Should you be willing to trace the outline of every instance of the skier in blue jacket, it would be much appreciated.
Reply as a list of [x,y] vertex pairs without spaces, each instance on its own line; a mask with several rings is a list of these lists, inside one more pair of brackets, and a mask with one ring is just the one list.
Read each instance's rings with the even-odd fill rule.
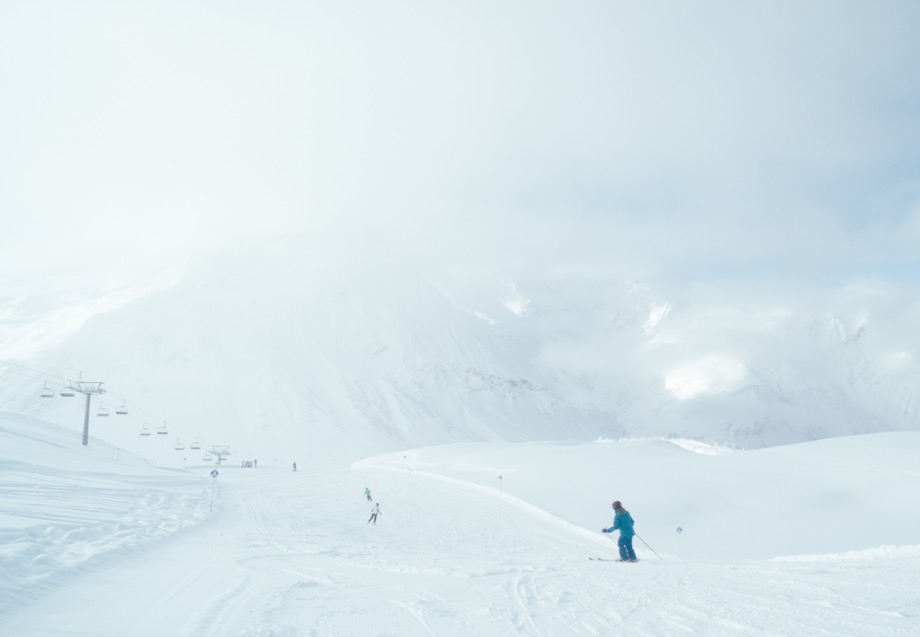
[[612,504],[615,514],[612,527],[602,529],[602,533],[610,533],[618,529],[620,533],[617,543],[619,549],[620,561],[636,562],[637,558],[633,548],[632,539],[635,534],[634,527],[634,521],[629,512],[622,507],[620,501],[614,501]]

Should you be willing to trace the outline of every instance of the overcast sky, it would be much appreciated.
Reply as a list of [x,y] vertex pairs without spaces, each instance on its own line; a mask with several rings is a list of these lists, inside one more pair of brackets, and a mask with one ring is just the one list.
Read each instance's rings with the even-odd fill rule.
[[820,285],[877,277],[917,284],[920,274],[920,2],[901,2],[492,2],[46,2],[7,0],[0,4],[0,265],[47,276],[84,267],[124,271],[135,263],[165,263],[176,255],[257,238],[300,233],[340,252],[378,241],[390,250],[430,264],[577,268],[664,279],[813,280]]

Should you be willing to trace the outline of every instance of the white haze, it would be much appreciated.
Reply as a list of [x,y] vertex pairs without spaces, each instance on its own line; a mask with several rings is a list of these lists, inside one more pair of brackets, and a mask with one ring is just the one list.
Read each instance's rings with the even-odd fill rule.
[[917,3],[891,1],[877,12],[857,2],[715,2],[700,8],[629,2],[476,2],[453,5],[350,3],[161,2],[149,5],[90,2],[7,3],[0,7],[0,214],[0,265],[30,282],[104,285],[177,259],[258,239],[303,234],[358,259],[369,239],[431,268],[569,269],[682,284],[688,281],[802,281],[824,287],[863,276],[916,283],[920,220],[918,183]]

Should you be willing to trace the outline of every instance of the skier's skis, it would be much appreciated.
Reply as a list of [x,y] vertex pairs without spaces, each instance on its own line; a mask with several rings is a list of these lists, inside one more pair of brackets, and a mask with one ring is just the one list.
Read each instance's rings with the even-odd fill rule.
[[638,559],[633,561],[629,560],[614,559],[599,557],[589,557],[589,560],[596,561],[620,562],[638,562]]

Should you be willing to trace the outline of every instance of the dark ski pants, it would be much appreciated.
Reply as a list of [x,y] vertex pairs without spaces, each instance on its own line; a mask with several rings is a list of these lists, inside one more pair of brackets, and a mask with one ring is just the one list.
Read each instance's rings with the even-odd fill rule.
[[368,523],[369,523],[373,522],[374,526],[376,524],[377,514],[371,514],[369,521],[368,519]]
[[633,548],[632,537],[633,536],[625,537],[621,535],[617,542],[619,551],[620,559],[625,560],[634,560],[637,558]]

